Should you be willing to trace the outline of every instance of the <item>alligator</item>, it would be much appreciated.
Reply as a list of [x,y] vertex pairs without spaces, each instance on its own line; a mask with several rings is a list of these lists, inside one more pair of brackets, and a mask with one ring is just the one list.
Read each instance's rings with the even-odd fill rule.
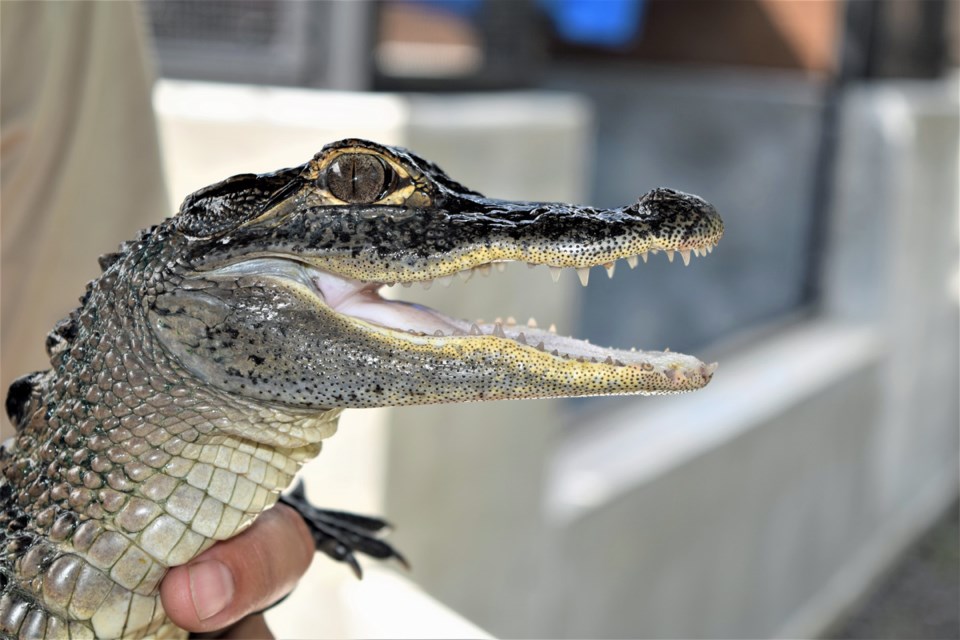
[[78,308],[55,326],[45,342],[52,368],[18,378],[9,389],[5,407],[17,433],[0,448],[0,638],[186,637],[165,615],[157,591],[166,571],[247,528],[258,514],[281,499],[300,508],[312,529],[318,550],[358,568],[353,552],[403,560],[380,536],[381,520],[312,508],[299,493],[281,498],[302,464],[319,453],[322,440],[334,434],[342,409],[488,400],[619,394],[662,394],[698,389],[710,381],[716,366],[673,352],[606,349],[534,325],[469,322],[422,306],[380,297],[385,285],[446,282],[510,262],[576,269],[585,285],[590,268],[603,265],[610,274],[621,258],[632,267],[652,253],[706,255],[722,236],[723,223],[713,207],[698,197],[659,187],[620,209],[490,199],[457,183],[434,164],[405,149],[351,138],[327,145],[304,165],[267,174],[235,176],[189,195],[175,214],[99,260],[103,273],[89,284]]

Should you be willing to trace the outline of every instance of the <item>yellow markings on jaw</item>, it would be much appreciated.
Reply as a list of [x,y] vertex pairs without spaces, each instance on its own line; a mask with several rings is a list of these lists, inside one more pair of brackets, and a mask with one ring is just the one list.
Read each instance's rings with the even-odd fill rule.
[[563,244],[559,247],[541,246],[493,245],[475,247],[437,258],[429,259],[427,264],[415,267],[400,266],[395,268],[380,262],[363,262],[351,257],[337,255],[305,257],[300,258],[318,268],[327,270],[342,276],[366,282],[395,283],[426,281],[443,278],[475,269],[483,269],[498,262],[523,262],[532,266],[543,265],[558,268],[588,269],[592,267],[603,266],[610,272],[610,265],[620,259],[626,260],[632,269],[637,263],[637,256],[641,256],[646,261],[649,253],[682,251],[687,253],[683,262],[689,263],[689,252],[706,255],[709,248],[705,245],[683,249],[680,244],[653,238],[641,238],[631,242],[622,242],[606,247],[596,247],[587,252],[574,249],[564,250]]
[[381,341],[390,349],[400,349],[409,354],[423,353],[435,362],[449,361],[458,363],[458,369],[465,370],[473,367],[495,369],[498,383],[495,397],[489,395],[483,399],[518,399],[546,397],[674,393],[699,389],[710,381],[716,365],[705,365],[690,357],[676,354],[677,358],[689,359],[692,364],[685,365],[679,361],[656,367],[648,362],[632,364],[611,364],[554,355],[543,350],[489,334],[432,336],[416,334],[380,326],[365,321],[346,317],[367,335]]

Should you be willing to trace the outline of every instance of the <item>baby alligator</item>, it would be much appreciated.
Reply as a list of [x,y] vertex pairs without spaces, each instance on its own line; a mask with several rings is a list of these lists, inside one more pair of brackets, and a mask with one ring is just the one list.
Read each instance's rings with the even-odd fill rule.
[[[52,368],[20,378],[10,386],[5,408],[17,431],[0,450],[0,638],[186,637],[164,614],[157,588],[168,567],[185,563],[216,542],[238,534],[277,500],[301,465],[319,452],[322,440],[332,435],[343,408],[606,394],[662,394],[697,389],[710,381],[715,367],[678,353],[606,349],[530,325],[470,323],[425,307],[383,299],[379,292],[387,284],[445,282],[512,261],[576,270],[585,284],[590,267],[603,265],[610,273],[621,258],[633,267],[650,253],[706,255],[720,238],[724,227],[714,208],[700,198],[667,189],[654,189],[631,205],[616,209],[490,199],[457,183],[435,165],[406,150],[353,139],[330,144],[304,165],[267,174],[236,176],[187,196],[178,213],[99,259],[104,272],[89,284],[80,306],[54,328],[45,342]],[[383,523],[377,519],[317,510],[296,495],[282,499],[298,506],[313,527],[317,548],[356,567],[354,550],[379,557],[400,557],[376,535]]]

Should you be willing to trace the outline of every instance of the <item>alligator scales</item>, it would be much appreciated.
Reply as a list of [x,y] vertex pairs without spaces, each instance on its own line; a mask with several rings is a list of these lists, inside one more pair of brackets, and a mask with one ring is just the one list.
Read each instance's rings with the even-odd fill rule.
[[504,399],[621,394],[657,394],[693,390],[708,383],[715,367],[677,353],[606,349],[530,325],[470,323],[424,307],[380,298],[384,285],[450,281],[510,260],[577,270],[584,282],[590,267],[603,265],[610,273],[620,258],[632,267],[651,253],[707,254],[722,236],[723,224],[713,207],[698,197],[666,189],[654,189],[629,206],[609,210],[561,204],[494,200],[461,186],[433,164],[408,151],[355,139],[330,144],[304,165],[267,174],[235,176],[188,196],[177,213],[99,260],[104,272],[89,284],[80,306],[51,330],[46,345],[52,368],[19,378],[9,390],[5,408],[17,430],[0,451],[0,638],[186,637],[164,614],[157,589],[168,567],[186,562],[218,541],[236,535],[275,502],[303,463],[316,455],[344,408]]

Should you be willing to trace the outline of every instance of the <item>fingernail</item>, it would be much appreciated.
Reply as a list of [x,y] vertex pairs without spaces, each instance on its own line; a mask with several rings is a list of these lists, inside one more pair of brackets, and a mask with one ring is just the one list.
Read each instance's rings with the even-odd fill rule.
[[226,565],[217,560],[205,560],[188,566],[189,581],[193,603],[199,620],[205,620],[215,615],[224,609],[232,599],[234,594],[234,579]]

